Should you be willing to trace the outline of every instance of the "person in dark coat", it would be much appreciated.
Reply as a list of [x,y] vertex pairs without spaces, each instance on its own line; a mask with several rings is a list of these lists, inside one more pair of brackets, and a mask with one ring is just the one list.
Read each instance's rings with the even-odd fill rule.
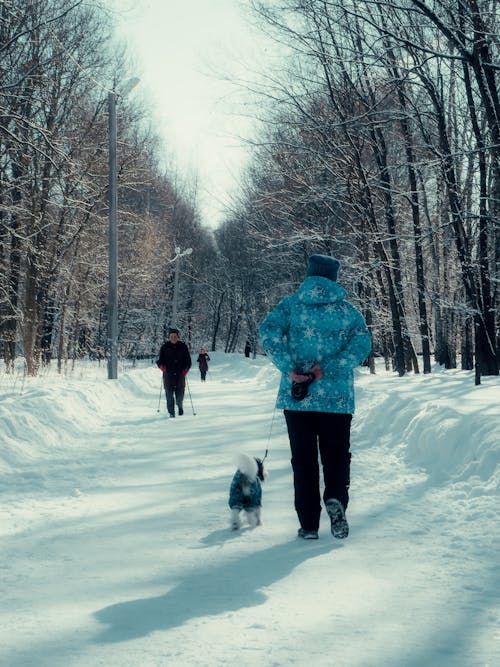
[[250,342],[247,339],[244,350],[245,357],[247,357],[248,358],[250,356],[251,348]]
[[347,537],[349,529],[345,513],[349,499],[350,471],[350,431],[352,415],[354,411],[354,369],[369,355],[371,348],[371,338],[362,314],[345,300],[346,290],[336,282],[340,261],[329,256],[313,255],[309,258],[306,278],[295,293],[285,297],[266,317],[260,327],[261,344],[273,363],[282,373],[276,407],[283,409],[288,431],[292,456],[291,462],[294,476],[295,506],[300,525],[298,536],[305,539],[317,539],[321,512],[319,456],[322,464],[324,484],[323,500],[329,517],[333,536],[340,539]]
[[179,330],[175,328],[170,328],[167,341],[161,347],[157,364],[163,374],[163,382],[166,395],[167,408],[170,418],[175,417],[175,402],[177,405],[179,416],[183,415],[183,402],[185,389],[186,377],[192,363],[190,354],[187,345],[179,339]]
[[206,381],[206,375],[208,371],[208,361],[210,361],[210,358],[205,347],[201,347],[200,353],[197,359],[197,364],[198,362],[201,377],[201,381]]

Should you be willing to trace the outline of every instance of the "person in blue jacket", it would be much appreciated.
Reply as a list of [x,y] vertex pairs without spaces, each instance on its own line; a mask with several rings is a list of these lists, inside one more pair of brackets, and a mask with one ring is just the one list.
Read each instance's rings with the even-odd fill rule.
[[350,430],[354,404],[354,368],[363,362],[371,351],[371,338],[364,319],[360,312],[345,300],[346,290],[336,282],[340,264],[337,259],[323,255],[313,255],[309,258],[306,277],[296,292],[282,299],[263,321],[259,330],[262,346],[274,364],[282,372],[276,407],[284,410],[290,443],[295,497],[295,507],[300,525],[298,536],[307,539],[317,539],[321,512],[320,483],[318,448],[323,470],[324,491],[323,500],[330,520],[332,536],[342,539],[348,536],[349,528],[345,512],[349,501],[350,468]]

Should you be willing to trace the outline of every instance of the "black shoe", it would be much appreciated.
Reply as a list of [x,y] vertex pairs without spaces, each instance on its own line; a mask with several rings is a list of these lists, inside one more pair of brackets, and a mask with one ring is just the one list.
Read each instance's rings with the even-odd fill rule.
[[175,418],[175,414],[173,413],[169,413],[169,417],[171,418]]
[[331,498],[325,502],[327,512],[330,518],[331,524],[331,532],[334,537],[338,539],[345,539],[349,533],[349,526],[345,516],[345,512],[343,507],[339,500]]
[[178,413],[179,416],[182,416],[184,413],[183,409],[181,408],[179,408]]
[[318,531],[310,530],[306,530],[302,528],[299,528],[297,536],[303,539],[309,540],[313,540],[318,539]]

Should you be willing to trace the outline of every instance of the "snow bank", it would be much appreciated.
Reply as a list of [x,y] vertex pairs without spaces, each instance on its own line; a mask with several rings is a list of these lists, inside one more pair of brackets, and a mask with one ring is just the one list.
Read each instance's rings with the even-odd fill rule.
[[[442,370],[437,366],[431,375],[410,375],[400,378],[379,368],[376,376],[370,376],[365,368],[357,371],[357,410],[355,420],[356,438],[361,444],[390,443],[403,451],[407,464],[426,473],[430,483],[438,485],[450,481],[471,480],[484,485],[485,493],[496,493],[500,487],[500,439],[498,435],[499,408],[497,399],[498,378],[485,378],[479,387],[474,387],[472,373]],[[3,394],[0,409],[2,447],[0,453],[0,488],[14,481],[11,476],[15,472],[16,484],[28,479],[31,485],[37,476],[36,462],[44,459],[65,458],[72,449],[72,443],[80,442],[86,431],[107,426],[119,402],[128,403],[151,395],[151,388],[157,385],[160,402],[161,375],[151,362],[144,362],[136,368],[121,369],[118,380],[110,382],[106,378],[106,367],[96,363],[84,362],[73,372],[60,375],[53,369],[36,378],[25,378],[21,383],[18,377],[0,375],[0,385]],[[210,374],[217,380],[236,383],[254,382],[265,391],[277,385],[279,374],[266,357],[246,358],[242,355],[211,352]],[[195,364],[189,377],[191,383],[195,383],[197,370]]]

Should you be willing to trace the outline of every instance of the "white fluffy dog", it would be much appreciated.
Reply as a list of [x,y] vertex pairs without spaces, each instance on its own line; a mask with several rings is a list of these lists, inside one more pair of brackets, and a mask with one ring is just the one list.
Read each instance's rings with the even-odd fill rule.
[[267,476],[264,470],[263,463],[260,459],[251,457],[244,454],[239,454],[237,458],[237,469],[232,479],[230,490],[228,503],[231,510],[230,530],[238,530],[241,526],[241,512],[244,512],[248,523],[252,528],[261,525],[262,491],[261,483]]

